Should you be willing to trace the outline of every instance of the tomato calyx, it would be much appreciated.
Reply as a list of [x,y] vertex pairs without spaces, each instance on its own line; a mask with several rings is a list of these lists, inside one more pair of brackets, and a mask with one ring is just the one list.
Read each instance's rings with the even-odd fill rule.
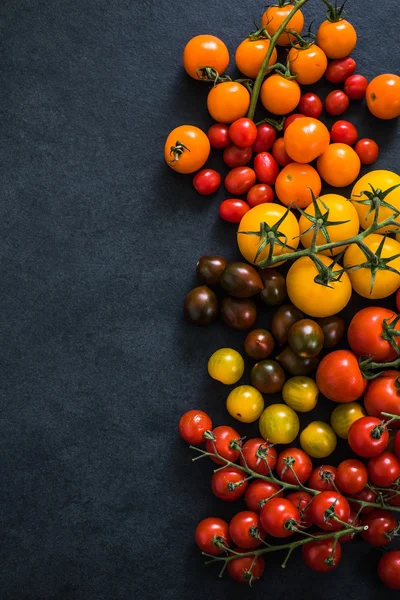
[[255,124],[258,126],[264,124],[269,124],[277,130],[275,131],[281,131],[284,129],[284,125],[286,118],[284,117],[279,121],[277,121],[273,119],[267,118],[263,119]]
[[319,231],[323,234],[327,243],[331,243],[331,241],[327,227],[332,227],[337,225],[341,225],[349,223],[349,220],[341,221],[329,221],[329,208],[320,198],[319,200],[326,212],[322,213],[322,212],[312,189],[309,188],[310,193],[312,198],[312,202],[314,210],[314,215],[308,213],[299,207],[296,206],[297,210],[311,223],[310,227],[299,236],[302,237],[312,231],[313,231],[313,237],[311,245],[311,249],[315,252],[317,235]]
[[366,262],[356,265],[349,265],[345,270],[354,271],[364,268],[369,270],[371,274],[371,280],[370,293],[372,293],[375,283],[376,275],[380,270],[393,272],[400,276],[400,271],[389,265],[390,262],[400,257],[400,253],[386,258],[382,258],[382,252],[386,241],[387,235],[386,233],[383,237],[375,253],[371,251],[369,247],[360,239],[356,242],[360,249],[364,254],[366,258]]
[[293,251],[297,250],[287,243],[288,239],[286,235],[279,231],[279,228],[282,224],[290,212],[290,206],[278,221],[272,226],[265,222],[260,222],[260,231],[240,231],[240,235],[252,235],[260,238],[260,242],[254,260],[254,264],[256,264],[258,258],[264,249],[269,245],[269,253],[267,258],[260,262],[257,266],[261,267],[270,266],[273,254],[274,246],[276,245]]
[[[394,319],[392,320],[388,318],[384,318],[382,325],[383,331],[381,335],[382,339],[388,341],[391,345],[398,355],[400,355],[400,349],[396,342],[395,338],[400,336],[400,331],[395,329],[396,326],[400,319],[400,314]],[[395,383],[398,392],[400,392],[400,381],[399,377],[397,377]]]
[[348,269],[342,268],[338,270],[334,270],[334,268],[339,262],[343,256],[344,251],[335,256],[332,263],[327,266],[319,259],[317,255],[311,254],[310,255],[311,260],[313,261],[318,270],[318,275],[313,279],[316,283],[324,286],[330,288],[334,287],[328,284],[341,281],[344,272]]
[[377,440],[381,439],[381,438],[383,434],[387,429],[387,427],[384,421],[383,421],[378,425],[377,425],[372,429],[371,434],[370,434],[372,438]]
[[400,536],[400,523],[396,528],[392,530],[385,533],[384,532],[384,537],[390,541],[391,541],[396,537]]
[[[285,65],[281,64],[282,63],[277,63],[273,66],[273,70],[282,77],[288,80],[292,80],[297,78],[297,74],[293,74],[290,70],[290,60],[288,59]],[[292,31],[288,29],[288,33],[292,34]]]
[[219,83],[227,82],[232,81],[231,77],[227,75],[220,76],[217,70],[211,67],[205,66],[207,67],[201,67],[196,70],[196,74],[200,80],[208,82],[213,82],[214,87]]
[[228,546],[227,546],[223,537],[215,535],[210,542],[214,545],[226,551],[228,550]]
[[368,217],[374,210],[374,220],[371,231],[374,231],[379,228],[378,224],[379,212],[381,206],[389,209],[393,212],[392,221],[387,224],[398,226],[398,224],[395,219],[400,213],[400,211],[388,202],[386,201],[386,197],[392,192],[400,186],[400,184],[397,184],[383,191],[378,188],[375,189],[370,183],[371,192],[370,190],[363,191],[359,194],[354,196],[354,199],[356,198],[367,197],[364,200],[353,200],[359,204],[367,205],[370,207],[366,217]]
[[175,144],[175,145],[170,147],[170,154],[173,155],[173,159],[168,163],[171,164],[178,161],[181,155],[186,151],[190,152],[190,150],[188,147],[178,140],[177,140]]
[[302,36],[301,34],[294,30],[289,30],[288,33],[295,38],[295,41],[290,40],[290,45],[294,48],[300,50],[305,50],[309,48],[315,44],[316,39],[316,35],[312,33],[311,28],[311,23],[308,30],[306,34]]
[[345,0],[341,6],[338,6],[337,0],[336,0],[334,5],[326,0],[322,0],[327,7],[326,17],[328,21],[333,22],[337,22],[346,18],[347,15],[344,9],[347,0]]

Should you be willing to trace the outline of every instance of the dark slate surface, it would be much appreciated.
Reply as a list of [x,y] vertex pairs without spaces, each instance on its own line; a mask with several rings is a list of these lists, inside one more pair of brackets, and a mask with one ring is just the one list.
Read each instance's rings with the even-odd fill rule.
[[[184,411],[195,406],[209,411],[216,423],[233,423],[223,408],[228,389],[207,378],[207,357],[219,346],[242,348],[243,335],[217,325],[201,331],[182,322],[182,299],[194,282],[194,268],[199,255],[209,252],[238,257],[233,226],[218,221],[218,203],[225,195],[204,199],[195,194],[190,181],[171,172],[162,161],[162,146],[171,127],[187,122],[206,127],[211,123],[204,106],[208,87],[187,78],[179,60],[184,43],[194,34],[210,32],[224,39],[232,52],[249,30],[261,7],[254,3],[204,0],[173,4],[164,0],[3,0],[0,7],[0,95],[2,147],[0,332],[1,340],[1,412],[0,459],[1,537],[0,588],[4,600],[198,599],[208,597],[293,599],[307,596],[326,600],[396,598],[381,587],[374,570],[380,552],[359,542],[345,548],[341,568],[324,578],[305,569],[298,554],[285,573],[278,568],[281,556],[268,559],[264,582],[252,590],[242,589],[205,566],[192,540],[195,524],[209,513],[227,517],[244,505],[227,506],[211,496],[209,486],[210,464],[191,464],[189,452],[176,434],[177,421]],[[351,0],[349,10],[360,37],[354,56],[366,76],[398,70],[396,38],[400,23],[394,0]],[[348,114],[364,136],[374,136],[383,147],[377,166],[400,171],[400,155],[395,123],[380,123],[354,104]],[[311,0],[306,21],[323,19],[322,3]],[[333,406],[322,401],[316,417],[326,418]],[[256,433],[257,426],[239,427],[243,434]],[[260,312],[259,325],[269,323],[266,310]],[[336,460],[346,452],[345,444],[340,444]],[[351,310],[362,304],[354,298]]]

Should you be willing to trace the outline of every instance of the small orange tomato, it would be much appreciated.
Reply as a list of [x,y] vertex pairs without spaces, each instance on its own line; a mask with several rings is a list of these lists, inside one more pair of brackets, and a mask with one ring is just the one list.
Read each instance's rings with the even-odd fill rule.
[[198,35],[189,40],[184,49],[183,56],[183,64],[186,71],[193,79],[200,79],[196,72],[197,69],[205,67],[211,67],[216,70],[221,74],[225,71],[229,63],[229,53],[227,48],[223,41],[216,37],[211,35]]
[[250,93],[242,84],[231,81],[217,84],[210,91],[207,98],[207,107],[212,118],[221,123],[230,123],[246,115],[250,104]]
[[333,21],[325,20],[320,26],[317,33],[316,43],[325,53],[328,58],[333,59],[339,59],[347,57],[353,50],[356,45],[357,39],[357,35],[353,25],[343,18],[337,21]]
[[293,79],[288,79],[281,75],[276,73],[267,78],[262,85],[260,95],[262,103],[268,111],[276,115],[284,115],[293,111],[299,103],[301,95],[300,85]]
[[400,116],[400,77],[393,74],[383,74],[374,78],[367,87],[366,96],[367,105],[371,113],[378,118],[383,119],[392,119]]
[[321,190],[321,180],[317,171],[310,164],[292,163],[282,169],[277,178],[275,184],[275,191],[278,198],[285,206],[289,206],[292,202],[301,208],[306,208],[312,201],[311,189],[317,198]]
[[[250,78],[256,78],[266,55],[270,44],[269,40],[261,38],[254,40],[247,38],[239,45],[236,51],[235,58],[237,67],[241,73]],[[273,50],[268,64],[271,65],[275,64],[277,60],[277,52],[275,48]]]
[[[288,3],[278,7],[277,5],[271,6],[263,13],[261,20],[262,27],[265,27],[270,36],[273,36],[277,31],[280,26],[294,8],[293,4]],[[290,20],[286,26],[286,30],[293,30],[300,34],[302,31],[304,24],[304,17],[301,11],[299,9]],[[296,40],[295,36],[283,32],[278,38],[277,45],[281,45],[283,46],[288,45]]]
[[200,169],[204,165],[208,158],[210,151],[210,144],[207,135],[200,129],[191,125],[182,125],[171,131],[167,138],[164,149],[164,158],[168,165],[174,170],[180,173],[192,173]]
[[328,64],[328,61],[324,51],[315,44],[313,44],[304,49],[293,46],[288,55],[288,57],[290,64],[290,69],[293,74],[297,75],[296,81],[301,84],[306,85],[314,84],[321,79],[325,72]]
[[359,174],[361,166],[360,160],[356,152],[349,145],[340,143],[334,143],[329,145],[323,154],[317,159],[317,169],[322,178],[330,185],[334,187],[344,187],[355,181]]
[[312,117],[306,117],[297,119],[291,123],[284,133],[284,141],[286,151],[293,161],[301,163],[308,163],[312,161],[324,152],[328,148],[330,140],[330,135],[328,130],[322,122]]

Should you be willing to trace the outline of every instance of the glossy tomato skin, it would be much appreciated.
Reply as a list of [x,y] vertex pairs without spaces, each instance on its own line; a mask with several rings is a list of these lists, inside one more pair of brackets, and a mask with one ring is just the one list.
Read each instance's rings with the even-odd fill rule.
[[223,201],[220,206],[219,210],[220,216],[222,219],[231,223],[240,223],[244,215],[250,210],[250,207],[244,200],[232,198]]
[[349,403],[339,404],[332,412],[330,421],[333,429],[337,435],[343,439],[348,439],[348,432],[353,422],[362,417],[366,414],[361,405],[355,402],[351,402]]
[[178,428],[180,436],[188,443],[192,445],[200,445],[205,441],[203,435],[205,431],[212,430],[212,422],[210,417],[204,412],[200,410],[190,410],[181,417]]
[[313,496],[307,492],[303,491],[292,492],[285,497],[299,510],[301,518],[301,527],[306,528],[312,527],[313,523],[310,511],[311,503]]
[[312,471],[312,463],[310,458],[304,451],[297,448],[287,448],[280,453],[277,460],[276,469],[279,479],[287,483],[297,484],[299,480],[301,483],[305,483],[309,478]]
[[289,332],[293,324],[305,317],[304,313],[291,304],[284,304],[276,310],[272,318],[271,327],[271,331],[275,339],[279,345],[286,345],[288,342],[288,338]]
[[342,59],[348,56],[352,51],[356,45],[357,41],[357,35],[353,26],[346,19],[341,19],[333,22],[326,19],[318,28],[316,42],[319,47],[323,49],[327,57],[333,59]]
[[[334,538],[330,538],[326,540],[319,540],[311,541],[304,545],[302,549],[302,555],[304,563],[313,570],[320,573],[326,573],[335,569],[338,565],[341,559],[342,551],[341,546],[339,541],[334,547]],[[326,561],[332,557],[332,563]]]
[[361,166],[360,160],[354,149],[349,145],[341,143],[331,143],[328,147],[318,158],[317,163],[317,169],[322,178],[330,185],[334,187],[345,187],[355,181],[359,174]]
[[[376,492],[375,494],[372,489],[366,486],[359,494],[355,494],[348,498],[350,503],[352,507],[358,511],[360,505],[356,502],[352,502],[352,498],[360,500],[366,502],[375,503],[377,498]],[[362,508],[360,515],[361,514],[367,514],[373,511],[374,507],[366,506]]]
[[251,423],[258,420],[264,409],[264,400],[262,396],[254,387],[247,385],[242,385],[233,389],[228,396],[226,403],[227,410],[232,417],[243,423]]
[[218,311],[218,301],[213,291],[207,286],[197,286],[188,293],[184,302],[184,316],[187,321],[198,326],[206,326],[214,322],[217,317]]
[[243,117],[231,123],[229,130],[229,136],[233,143],[239,147],[250,147],[255,142],[257,135],[257,128],[254,122],[250,119]]
[[226,267],[228,263],[226,259],[220,256],[216,255],[203,255],[198,261],[196,267],[196,274],[198,279],[203,283],[209,286],[213,286],[218,284],[222,273]]
[[[237,68],[247,77],[252,78],[256,78],[261,67],[263,61],[268,51],[271,42],[267,39],[261,38],[254,40],[247,38],[241,42],[236,51],[235,58]],[[271,65],[275,64],[277,60],[277,52],[275,47],[267,64]]]
[[[293,9],[293,4],[288,3],[281,6],[275,5],[269,6],[262,16],[261,21],[261,26],[266,28],[267,31],[270,36],[274,35]],[[289,21],[285,29],[295,31],[301,34],[304,24],[304,17],[301,10],[298,10]],[[286,46],[292,42],[296,41],[296,37],[292,34],[286,33],[282,33],[278,38],[277,45]]]
[[287,153],[285,147],[284,138],[279,138],[274,142],[272,149],[272,154],[276,161],[280,167],[284,167],[289,164],[293,162],[293,161]]
[[309,92],[302,95],[299,102],[298,109],[302,115],[318,119],[322,115],[323,106],[322,102],[318,95],[314,93]]
[[312,472],[308,482],[308,487],[315,490],[321,491],[334,491],[335,489],[334,484],[336,476],[336,467],[328,465],[324,465],[315,468]]
[[368,138],[364,138],[359,140],[355,146],[355,150],[359,157],[362,164],[370,164],[374,163],[377,159],[379,154],[379,147],[377,143],[373,140]]
[[254,301],[250,298],[242,298],[224,297],[221,303],[221,316],[223,321],[230,327],[237,330],[246,330],[252,328],[255,322],[257,315],[257,309]]
[[248,191],[247,196],[247,202],[251,208],[260,204],[273,202],[275,197],[273,188],[269,185],[265,183],[260,183],[255,185]]
[[325,125],[320,121],[311,117],[304,117],[293,122],[286,130],[284,136],[284,142],[286,151],[293,161],[301,163],[309,163],[322,154],[329,147],[330,136],[329,132]]
[[255,153],[258,153],[270,150],[274,144],[276,140],[277,136],[275,128],[271,125],[267,123],[257,125],[257,136],[252,148]]
[[296,46],[292,47],[288,55],[288,60],[290,64],[290,71],[297,76],[296,81],[303,85],[310,85],[315,83],[321,79],[325,72],[328,64],[327,58],[323,50],[315,44],[311,44],[309,47],[303,48]]
[[338,466],[336,474],[335,482],[339,490],[344,494],[348,494],[352,495],[360,493],[364,488],[368,480],[368,471],[364,464],[360,461],[356,459],[348,459],[341,462]]
[[[248,584],[251,582],[257,581],[262,575],[265,568],[265,561],[263,555],[256,557],[252,556],[238,557],[228,563],[227,570],[231,578],[238,583],[250,585]],[[239,548],[235,548],[236,552],[244,553],[247,550]]]
[[229,128],[226,124],[220,123],[216,123],[210,127],[207,133],[210,143],[213,148],[220,149],[227,147],[230,143],[229,132]]
[[[373,356],[375,362],[386,362],[394,360],[397,356],[397,353],[388,340],[383,339],[384,323],[390,324],[396,318],[396,314],[391,310],[381,307],[366,307],[356,313],[350,323],[347,334],[349,345],[356,354],[361,355]],[[400,346],[400,337],[394,337],[395,342]],[[395,329],[400,331],[400,322],[395,325]]]
[[369,478],[373,485],[380,487],[393,487],[400,477],[400,459],[392,452],[386,451],[381,454],[370,459],[368,463],[368,472]]
[[325,458],[331,454],[335,450],[337,443],[337,437],[330,425],[322,421],[313,421],[304,428],[300,435],[300,445],[306,453],[314,458]]
[[[164,158],[169,167],[178,172],[184,174],[192,173],[198,170],[204,165],[208,158],[210,151],[210,143],[206,134],[199,128],[189,125],[182,125],[171,131],[167,138],[164,148]],[[176,153],[175,149],[179,147],[183,151]]]
[[321,328],[316,321],[309,319],[303,319],[293,324],[288,335],[288,342],[293,351],[299,356],[303,358],[311,358],[317,356],[321,351],[323,346],[324,336]]
[[256,174],[258,181],[270,185],[274,185],[279,172],[279,167],[275,160],[271,154],[267,152],[261,152],[255,156],[254,161],[254,170]]
[[226,385],[232,385],[238,382],[242,376],[244,371],[244,364],[243,357],[235,350],[231,348],[220,348],[213,353],[209,359],[207,367],[210,377]]
[[199,522],[195,532],[195,540],[198,547],[204,552],[214,555],[219,555],[225,552],[224,548],[217,545],[219,543],[229,546],[231,542],[228,523],[222,519],[214,517],[209,517]]
[[253,152],[251,147],[243,148],[238,147],[234,144],[229,144],[224,150],[222,157],[226,165],[232,168],[244,166],[251,160]]
[[287,296],[285,279],[283,275],[277,271],[268,268],[259,271],[264,283],[264,289],[260,294],[261,300],[269,306],[278,306],[282,304]]
[[317,171],[311,165],[298,163],[293,162],[282,169],[277,176],[275,183],[275,191],[280,201],[286,206],[293,205],[304,209],[310,205],[312,201],[312,192],[316,198],[319,196],[322,185],[321,179]]
[[400,76],[392,74],[383,74],[374,78],[367,87],[366,96],[367,105],[371,113],[378,118],[383,119],[392,119],[400,116]]
[[382,582],[389,588],[395,590],[400,590],[400,550],[393,550],[384,554],[380,559],[378,565],[378,575]]
[[[233,543],[244,549],[253,549],[261,545],[262,541],[260,540],[265,537],[265,533],[261,526],[259,515],[257,513],[250,511],[241,511],[233,517],[229,525],[229,533]],[[254,535],[258,535],[261,539],[259,539]]]
[[328,113],[328,114],[337,116],[345,112],[349,106],[349,99],[347,95],[343,91],[339,90],[334,90],[328,94],[325,100],[325,109]]
[[325,73],[325,78],[332,83],[339,83],[344,81],[353,74],[356,68],[356,63],[353,58],[349,57],[345,57],[347,58],[337,59],[330,62]]
[[367,382],[363,377],[359,367],[357,358],[353,353],[347,350],[336,350],[325,356],[320,363],[317,370],[316,379],[317,385],[323,395],[336,402],[352,402],[361,397],[365,389]]
[[[370,185],[375,189],[379,189],[385,192],[390,188],[396,188],[385,197],[385,201],[399,210],[400,208],[400,187],[395,187],[400,184],[400,175],[390,171],[378,169],[369,172],[358,180],[353,189],[351,195],[351,200],[359,215],[361,227],[365,229],[373,223],[374,215],[374,211],[369,212],[370,206],[362,203],[367,199],[364,192],[370,190]],[[379,215],[379,220],[384,220],[393,215],[393,211],[387,207],[381,205]],[[377,231],[381,234],[397,228],[395,225],[390,225]],[[368,236],[367,240],[375,240],[376,238]],[[400,223],[400,219],[396,218]],[[382,238],[377,238],[381,241]]]
[[[212,432],[216,438],[214,443],[217,453],[222,457],[232,462],[236,462],[239,456],[239,450],[234,449],[230,445],[232,441],[240,441],[240,437],[236,430],[229,426],[218,426],[212,430]],[[214,446],[211,440],[206,440],[206,448],[207,452],[214,453]],[[212,460],[218,464],[225,464],[224,461],[216,457],[212,457]]]
[[[399,379],[397,375],[392,376],[379,377],[369,382],[367,389],[364,396],[364,404],[367,414],[383,420],[382,412],[386,412],[391,414],[400,415],[400,396]],[[391,422],[390,428],[400,428],[400,420]]]
[[213,119],[221,123],[231,123],[240,118],[245,116],[248,110],[250,103],[250,94],[246,88],[239,83],[230,81],[220,83],[213,87],[208,94],[207,101],[207,107],[210,114]]
[[287,444],[292,443],[298,434],[300,425],[298,417],[294,410],[284,404],[270,404],[264,411],[259,420],[259,427],[262,437],[269,440],[273,443],[278,444]]
[[220,174],[216,171],[212,169],[205,169],[198,172],[195,176],[193,180],[193,184],[197,192],[202,195],[211,195],[217,191],[221,183],[221,178]]
[[295,110],[300,100],[301,92],[299,84],[293,79],[288,79],[277,73],[276,73],[268,77],[267,78],[262,85],[260,93],[261,102],[266,110],[276,115],[285,115]]
[[294,410],[301,412],[310,412],[317,404],[319,391],[314,380],[308,377],[302,376],[296,376],[289,379],[285,384],[282,390],[283,401]]
[[355,126],[349,122],[344,120],[339,120],[332,125],[331,132],[331,138],[332,142],[337,143],[343,143],[351,146],[355,144],[358,138],[358,134],[357,130]]
[[387,430],[381,426],[381,420],[375,417],[366,416],[359,419],[352,424],[349,430],[348,437],[348,441],[351,448],[355,453],[364,458],[371,458],[380,454],[386,449],[389,441],[389,434]]
[[[325,531],[338,531],[343,527],[342,523],[337,522],[333,517],[335,516],[342,521],[348,522],[350,515],[350,507],[348,501],[342,495],[335,491],[324,491],[315,496],[311,504],[311,516],[316,526],[317,526]],[[326,511],[331,511],[330,514]]]
[[[273,445],[261,438],[251,438],[245,442],[242,448],[242,454],[240,457],[240,462],[243,467],[246,461],[247,466],[254,471],[262,475],[268,476],[275,467],[277,459],[277,453]],[[257,456],[256,452],[260,449],[264,452],[265,461]]]
[[274,483],[258,479],[251,482],[248,487],[245,494],[245,502],[247,507],[251,510],[258,513],[260,512],[262,507],[272,496],[277,497],[283,497],[283,491],[281,487]]
[[301,519],[299,510],[287,499],[275,497],[268,501],[263,507],[260,515],[261,523],[265,531],[271,536],[279,538],[291,537],[296,531],[288,528],[289,524],[295,522],[299,524]]
[[263,394],[273,394],[281,391],[285,382],[285,374],[280,364],[273,360],[266,359],[255,364],[252,369],[250,375],[252,385]]
[[389,544],[391,540],[390,533],[396,529],[397,525],[397,520],[389,511],[381,509],[374,509],[373,511],[363,516],[361,520],[361,525],[369,528],[361,532],[361,537],[368,543],[374,546],[383,546]]
[[360,75],[352,75],[346,79],[344,86],[344,90],[349,98],[355,100],[359,100],[365,97],[366,92],[368,85],[368,80],[364,76]]
[[[218,471],[212,475],[211,482],[211,487],[213,492],[219,499],[230,502],[236,500],[244,495],[248,484],[245,480],[246,474],[242,471],[236,468],[227,466],[220,471]],[[234,489],[230,489],[232,485],[236,485]]]
[[211,35],[198,35],[189,40],[184,49],[183,56],[183,63],[186,71],[193,79],[201,79],[196,71],[201,68],[206,67],[214,68],[219,74],[223,74],[229,63],[229,53],[227,48],[223,41],[216,37]]
[[224,182],[226,188],[228,192],[235,195],[239,195],[247,193],[251,187],[255,184],[256,180],[256,174],[253,169],[244,166],[242,167],[237,167],[231,170],[227,175]]

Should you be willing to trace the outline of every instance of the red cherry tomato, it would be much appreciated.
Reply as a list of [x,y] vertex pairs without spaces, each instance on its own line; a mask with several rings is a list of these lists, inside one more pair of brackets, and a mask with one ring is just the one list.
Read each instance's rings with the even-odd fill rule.
[[381,580],[388,588],[396,590],[400,590],[400,550],[393,550],[385,553],[380,559],[378,565],[378,575]]
[[299,491],[288,494],[287,499],[299,510],[301,519],[301,527],[306,528],[312,527],[313,523],[310,510],[311,508],[311,503],[313,499],[313,496],[307,492],[303,491]]
[[[386,322],[388,325],[398,316],[392,311],[383,307],[371,306],[359,311],[355,314],[350,323],[347,334],[349,345],[356,354],[363,355],[373,356],[376,362],[386,362],[394,360],[397,356],[397,352],[392,346],[389,341],[384,339],[384,326]],[[396,336],[394,339],[396,344],[400,347],[400,337]],[[395,325],[394,329],[400,333],[400,322]]]
[[361,537],[368,543],[374,546],[383,546],[389,544],[391,540],[391,533],[397,528],[397,520],[389,511],[380,509],[376,509],[361,518],[361,526],[368,526],[368,529],[361,532]]
[[203,169],[195,175],[193,180],[193,184],[197,192],[202,195],[209,195],[215,193],[219,187],[221,183],[221,178],[220,174],[216,171],[211,169]]
[[381,420],[375,417],[366,416],[360,418],[351,425],[348,434],[348,442],[353,452],[364,458],[370,458],[378,455],[386,449],[389,441],[389,434],[387,430],[382,424]]
[[269,152],[263,152],[256,155],[254,159],[254,168],[257,178],[261,183],[265,183],[269,185],[274,185],[277,177],[279,173],[279,168],[277,163],[274,158]]
[[298,109],[302,115],[315,118],[319,118],[322,113],[323,105],[321,100],[317,94],[309,92],[302,95],[299,102]]
[[225,552],[223,545],[230,546],[230,540],[228,523],[220,518],[213,517],[209,517],[199,522],[195,532],[195,540],[198,547],[204,552],[214,555],[219,555]]
[[230,144],[224,151],[222,156],[225,163],[228,166],[232,168],[242,166],[244,166],[251,160],[253,152],[251,147],[244,148],[240,148],[234,144]]
[[318,388],[325,397],[336,402],[343,403],[352,402],[361,397],[365,389],[367,382],[362,376],[356,356],[351,352],[347,350],[337,350],[330,353],[323,358],[318,367],[316,375],[316,380]]
[[332,125],[331,132],[331,141],[335,143],[344,143],[351,146],[356,143],[358,138],[358,134],[357,130],[355,126],[349,122],[344,120],[339,120]]
[[397,456],[400,457],[400,432],[399,430],[396,434],[394,442],[394,450]]
[[[240,463],[244,466],[246,462],[248,467],[257,473],[264,475],[270,475],[270,473],[275,467],[277,459],[277,453],[274,447],[268,442],[267,442],[262,438],[251,438],[242,446],[242,453],[240,457]],[[264,456],[265,461],[256,455],[257,451],[262,452]],[[234,542],[236,543],[240,545],[239,542]]]
[[178,428],[180,436],[188,443],[192,445],[199,445],[205,441],[203,435],[205,431],[212,430],[212,422],[210,417],[204,412],[200,410],[190,410],[182,416],[179,422]]
[[356,63],[352,57],[346,57],[348,58],[337,59],[330,62],[325,73],[325,78],[330,82],[335,83],[339,83],[344,81],[353,74],[356,68]]
[[304,114],[296,113],[285,118],[283,129],[285,131],[289,125],[298,119],[304,117]]
[[311,475],[312,469],[312,462],[310,458],[303,450],[296,448],[287,448],[279,454],[276,466],[276,470],[279,478],[286,483],[297,484],[300,480],[300,483],[305,483]]
[[211,487],[214,494],[220,499],[227,501],[233,501],[243,496],[248,485],[246,478],[246,474],[238,469],[233,467],[228,466],[214,473],[211,479]]
[[336,467],[328,465],[321,465],[323,466],[317,467],[313,470],[308,482],[308,487],[315,490],[322,491],[332,491],[336,488],[334,484],[336,476]]
[[[348,523],[354,526],[354,527],[358,527],[359,526],[361,521],[360,517],[357,516],[357,512],[355,510],[351,509],[351,511]],[[340,538],[340,543],[346,543],[352,541],[356,536],[356,532],[352,532]]]
[[245,494],[245,502],[247,507],[254,512],[260,512],[262,507],[272,496],[277,497],[283,497],[283,491],[281,487],[274,483],[258,479],[252,482],[251,482]]
[[231,193],[235,195],[239,195],[247,193],[251,187],[255,184],[256,180],[256,174],[254,170],[248,167],[242,166],[244,167],[237,167],[231,170],[227,175],[224,182],[225,186],[229,193]]
[[[400,379],[398,375],[391,375],[393,376],[379,377],[370,381],[364,396],[364,404],[367,414],[376,417],[380,419],[384,419],[382,412],[386,412],[392,414],[400,415]],[[400,419],[391,423],[391,428],[400,428]]]
[[[238,583],[250,585],[249,583],[256,581],[262,576],[265,566],[265,561],[263,556],[261,555],[257,557],[249,555],[251,556],[240,557],[228,562],[227,570],[231,578]],[[235,548],[235,552],[245,552],[245,549]]]
[[[373,492],[373,490],[366,486],[360,493],[352,495],[348,500],[353,507],[358,511],[360,506],[358,502],[352,502],[352,498],[366,502],[372,503],[376,503],[377,494]],[[374,507],[366,506],[361,509],[361,514],[367,514],[373,511]]]
[[276,140],[277,134],[275,128],[271,125],[267,123],[257,125],[257,136],[252,148],[255,154],[256,153],[267,151],[272,147]]
[[259,515],[252,511],[241,511],[233,517],[229,525],[229,533],[231,538],[234,543],[244,549],[254,549],[260,545],[266,534],[261,525]]
[[286,151],[284,142],[284,138],[277,139],[272,148],[272,154],[275,160],[280,167],[284,167],[293,162],[293,161],[289,156]]
[[240,147],[250,147],[256,141],[257,135],[257,128],[254,121],[245,117],[238,119],[231,124],[229,128],[229,134],[230,138],[234,144]]
[[354,149],[359,157],[362,164],[370,164],[374,163],[377,159],[379,154],[379,146],[373,139],[364,138],[358,141]]
[[289,537],[295,533],[294,527],[296,523],[299,524],[301,519],[299,510],[288,500],[284,498],[273,498],[263,505],[260,516],[261,523],[265,531],[271,536],[279,538]]
[[244,201],[240,199],[227,199],[221,203],[219,211],[221,218],[228,222],[233,223],[239,223],[244,215],[250,210],[250,206]]
[[355,100],[359,100],[365,97],[366,92],[368,85],[368,80],[364,76],[360,75],[352,75],[346,79],[344,86],[344,90],[349,98]]
[[[218,454],[227,460],[235,463],[239,456],[239,450],[235,449],[231,447],[231,442],[240,440],[240,436],[231,426],[219,426],[211,430],[215,437],[214,444],[209,440],[206,441],[206,448],[207,452],[214,453],[214,445]],[[212,457],[212,460],[218,464],[224,464],[224,462],[216,457]]]
[[363,463],[356,459],[348,459],[341,462],[338,466],[336,474],[335,482],[338,488],[342,493],[351,495],[360,493],[364,488],[368,480],[368,473],[367,469]]
[[337,531],[343,528],[342,523],[337,522],[334,517],[336,517],[342,521],[348,522],[350,515],[350,507],[348,501],[340,494],[338,492],[324,491],[315,496],[311,504],[311,515],[314,523],[320,528],[327,531]]
[[400,459],[392,452],[386,451],[381,454],[370,459],[368,463],[368,472],[369,478],[373,485],[380,487],[392,487],[400,477]]
[[339,90],[334,90],[328,94],[325,100],[325,110],[331,115],[339,115],[345,112],[349,106],[349,98],[343,91]]
[[[337,542],[335,546],[333,537],[325,540],[319,540],[311,541],[304,545],[302,549],[302,557],[305,564],[314,571],[324,573],[331,571],[337,567],[340,561],[342,553],[340,542]],[[332,561],[327,559],[332,558]]]
[[209,140],[212,147],[220,149],[224,148],[229,145],[230,141],[229,132],[229,126],[225,124],[220,123],[216,123],[210,127],[207,134]]
[[247,201],[250,206],[253,207],[263,203],[273,202],[275,196],[272,187],[267,184],[261,183],[252,187],[247,194]]

